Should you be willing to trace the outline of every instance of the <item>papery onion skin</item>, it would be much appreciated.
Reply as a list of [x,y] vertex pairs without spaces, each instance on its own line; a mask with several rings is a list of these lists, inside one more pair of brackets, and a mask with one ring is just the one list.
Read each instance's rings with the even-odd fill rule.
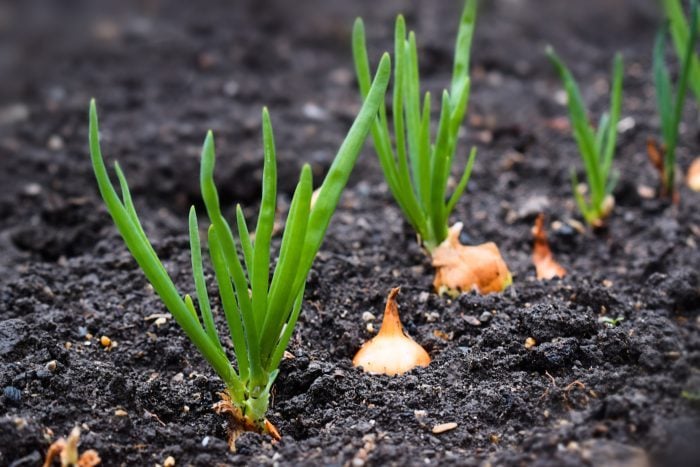
[[544,228],[544,214],[539,214],[533,227],[532,232],[534,238],[534,242],[532,258],[533,263],[536,269],[536,275],[538,280],[548,280],[557,277],[564,277],[567,273],[565,268],[558,263],[554,258],[549,245],[546,232]]
[[400,289],[395,287],[389,294],[387,301],[381,328],[377,335],[362,346],[353,359],[353,366],[362,368],[365,372],[373,374],[383,374],[392,376],[402,374],[418,366],[426,367],[432,360],[427,352],[404,332],[399,316],[396,301],[396,297]]
[[431,252],[433,266],[436,268],[435,277],[433,284],[437,292],[441,295],[445,293],[453,297],[457,296],[461,293],[475,290],[479,293],[484,294],[502,291],[512,284],[512,276],[495,243],[491,242],[473,246],[462,245],[459,241],[459,237],[462,227],[462,223],[457,223],[449,229],[448,238]]
[[697,157],[691,164],[688,170],[687,179],[687,184],[693,191],[700,192],[700,157]]

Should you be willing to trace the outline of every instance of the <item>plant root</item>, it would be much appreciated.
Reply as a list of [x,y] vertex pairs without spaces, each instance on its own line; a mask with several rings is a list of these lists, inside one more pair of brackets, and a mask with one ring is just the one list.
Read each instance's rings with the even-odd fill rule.
[[258,422],[246,416],[240,408],[234,405],[228,392],[224,391],[218,393],[222,400],[213,405],[213,410],[218,414],[222,414],[228,416],[228,437],[227,441],[231,452],[236,452],[235,442],[244,432],[251,432],[269,435],[275,441],[281,440],[281,436],[278,430],[266,417],[262,422]]

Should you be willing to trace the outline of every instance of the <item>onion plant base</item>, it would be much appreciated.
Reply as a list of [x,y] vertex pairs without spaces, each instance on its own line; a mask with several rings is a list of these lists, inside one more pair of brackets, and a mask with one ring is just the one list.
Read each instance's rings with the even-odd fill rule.
[[227,389],[226,391],[218,393],[221,399],[212,408],[217,414],[227,416],[228,420],[228,435],[227,440],[229,448],[232,452],[236,451],[235,442],[244,432],[252,432],[267,435],[271,437],[275,442],[281,440],[281,435],[275,426],[266,418],[256,420],[244,414],[240,407],[234,404]]
[[435,277],[433,285],[437,293],[441,295],[446,294],[454,298],[460,294],[474,290],[481,294],[485,294],[504,291],[512,282],[512,276],[496,244],[491,242],[473,246],[463,245],[458,241],[462,228],[462,223],[455,223],[449,230],[446,240],[431,252],[432,264],[435,268]]
[[676,186],[668,186],[666,181],[670,179],[667,175],[667,170],[664,162],[666,158],[666,148],[664,144],[658,142],[655,138],[649,137],[646,142],[646,148],[648,157],[653,167],[657,170],[660,179],[659,196],[662,198],[671,199],[674,204],[678,204],[680,201],[680,195]]
[[58,456],[62,467],[95,467],[101,463],[101,459],[97,451],[91,449],[85,451],[81,454],[78,453],[78,447],[80,440],[80,427],[75,427],[67,438],[61,438],[51,444],[47,452],[43,467],[50,467],[53,463],[54,459]]

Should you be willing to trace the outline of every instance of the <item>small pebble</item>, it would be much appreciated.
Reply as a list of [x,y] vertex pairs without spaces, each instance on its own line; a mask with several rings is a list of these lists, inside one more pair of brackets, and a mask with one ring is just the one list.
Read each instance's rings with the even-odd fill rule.
[[63,149],[64,145],[62,138],[58,135],[52,135],[49,139],[47,143],[48,148],[54,151],[57,151]]
[[115,416],[120,417],[124,417],[128,415],[128,414],[125,410],[121,409],[116,409],[114,413]]
[[525,341],[524,345],[526,349],[530,349],[536,345],[536,342],[534,338],[530,337],[528,337]]
[[169,456],[164,460],[163,465],[163,467],[174,467],[176,464],[175,458],[173,456]]
[[492,314],[488,312],[484,312],[480,315],[479,320],[480,322],[484,323],[488,323],[492,318]]
[[29,196],[36,196],[40,194],[42,190],[42,186],[36,183],[28,183],[24,188],[24,193]]
[[362,314],[362,320],[365,321],[371,321],[375,320],[375,316],[370,312],[366,311]]
[[636,122],[634,118],[630,116],[623,118],[619,121],[617,125],[617,129],[619,133],[624,133],[632,129],[636,126]]
[[464,317],[464,318],[467,323],[473,326],[479,326],[481,325],[481,321],[474,316],[472,315],[468,315]]
[[110,338],[106,336],[103,335],[100,339],[100,344],[104,347],[109,347],[111,344],[112,343]]
[[51,360],[53,361],[49,361],[45,366],[45,367],[47,370],[52,372],[56,371],[57,367],[57,361],[55,360]]
[[240,88],[240,86],[238,82],[232,80],[227,82],[226,82],[223,87],[224,94],[225,94],[230,97],[232,97],[239,93],[238,92]]
[[8,402],[14,405],[19,405],[20,402],[21,404],[22,394],[21,390],[13,386],[6,386],[3,391],[3,395]]
[[328,114],[325,110],[314,103],[309,102],[304,105],[302,109],[302,113],[308,118],[312,120],[322,121],[328,118]]

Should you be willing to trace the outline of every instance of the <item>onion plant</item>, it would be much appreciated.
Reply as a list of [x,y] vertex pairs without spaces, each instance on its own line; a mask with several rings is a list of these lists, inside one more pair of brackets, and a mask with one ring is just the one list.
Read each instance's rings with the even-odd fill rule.
[[262,116],[264,159],[262,196],[255,234],[251,234],[239,205],[236,212],[237,242],[230,225],[222,214],[214,178],[215,149],[211,131],[207,134],[202,151],[200,179],[202,195],[211,224],[208,229],[208,247],[237,366],[230,361],[214,321],[203,270],[199,224],[194,207],[190,208],[189,223],[191,255],[196,301],[187,294],[181,295],[148,239],[136,212],[123,171],[115,164],[121,197],[112,184],[101,153],[95,102],[91,101],[89,139],[92,163],[101,195],[126,245],[167,308],[202,355],[224,382],[233,408],[231,412],[239,428],[276,435],[276,429],[264,418],[269,404],[270,389],[300,313],[306,278],[323,240],[327,227],[385,94],[391,68],[389,57],[385,55],[381,61],[364,103],[335,158],[312,206],[312,175],[309,165],[304,165],[292,199],[281,243],[278,260],[270,281],[270,250],[276,206],[276,188],[277,180],[275,146],[268,110],[263,109]]
[[[417,48],[414,31],[407,34],[404,17],[398,16],[395,25],[395,53],[392,112],[395,148],[392,143],[390,126],[385,105],[380,106],[379,114],[372,128],[373,141],[386,181],[393,196],[406,218],[418,234],[424,247],[430,252],[446,239],[448,232],[448,218],[468,183],[477,150],[472,149],[462,176],[446,202],[446,196],[449,178],[457,145],[458,133],[466,112],[470,93],[469,62],[476,15],[476,0],[467,0],[460,18],[450,91],[444,89],[441,99],[440,117],[435,141],[431,141],[431,94],[427,92],[421,97]],[[357,76],[363,98],[367,98],[370,87],[370,74],[363,21],[359,17],[354,25],[352,46]]]
[[576,171],[572,170],[571,174],[573,193],[578,207],[587,223],[593,226],[600,226],[614,206],[613,190],[617,180],[617,174],[613,169],[613,161],[616,147],[617,127],[620,118],[622,93],[623,62],[620,53],[616,54],[613,63],[609,113],[603,113],[596,129],[591,125],[577,84],[571,72],[550,46],[546,52],[553,64],[563,83],[567,96],[569,115],[574,136],[584,165],[588,190],[588,200],[580,190]]
[[678,49],[682,49],[682,61],[675,94],[668,69],[665,62],[665,38],[668,26],[661,29],[657,35],[653,55],[653,71],[658,111],[660,115],[661,125],[662,146],[658,149],[654,143],[649,145],[649,154],[653,162],[661,172],[662,182],[662,194],[675,196],[675,151],[678,141],[679,127],[685,102],[687,88],[690,82],[691,86],[700,86],[700,69],[695,67],[696,74],[692,74],[693,64],[697,65],[694,50],[698,34],[698,9],[697,2],[692,0],[690,30],[688,34],[682,33],[684,23],[680,24],[683,19],[677,16],[682,14],[682,10],[672,17],[670,28]]
[[[680,0],[661,0],[677,56],[681,59],[685,57],[691,33]],[[697,54],[692,54],[690,59],[689,70],[689,80],[688,85],[695,95],[697,101],[700,103],[700,61]],[[696,28],[698,20],[696,19]]]
[[[471,246],[461,245],[458,238],[463,224],[448,225],[449,217],[467,186],[476,156],[476,149],[472,148],[464,170],[451,195],[447,198],[448,184],[457,147],[459,130],[465,115],[470,94],[469,67],[472,41],[477,13],[477,0],[465,0],[460,19],[456,42],[450,90],[442,93],[439,122],[434,142],[431,135],[431,96],[428,91],[421,97],[417,46],[414,32],[407,33],[404,18],[399,14],[395,24],[395,55],[392,108],[394,145],[385,106],[381,105],[372,129],[373,142],[387,183],[394,198],[407,219],[419,236],[419,240],[429,255],[436,272],[433,284],[436,291],[454,296],[474,289],[481,293],[500,292],[512,283],[512,277],[496,245],[492,242]],[[355,22],[352,45],[357,76],[363,98],[368,98],[370,78],[369,67],[363,21],[358,18]]]

